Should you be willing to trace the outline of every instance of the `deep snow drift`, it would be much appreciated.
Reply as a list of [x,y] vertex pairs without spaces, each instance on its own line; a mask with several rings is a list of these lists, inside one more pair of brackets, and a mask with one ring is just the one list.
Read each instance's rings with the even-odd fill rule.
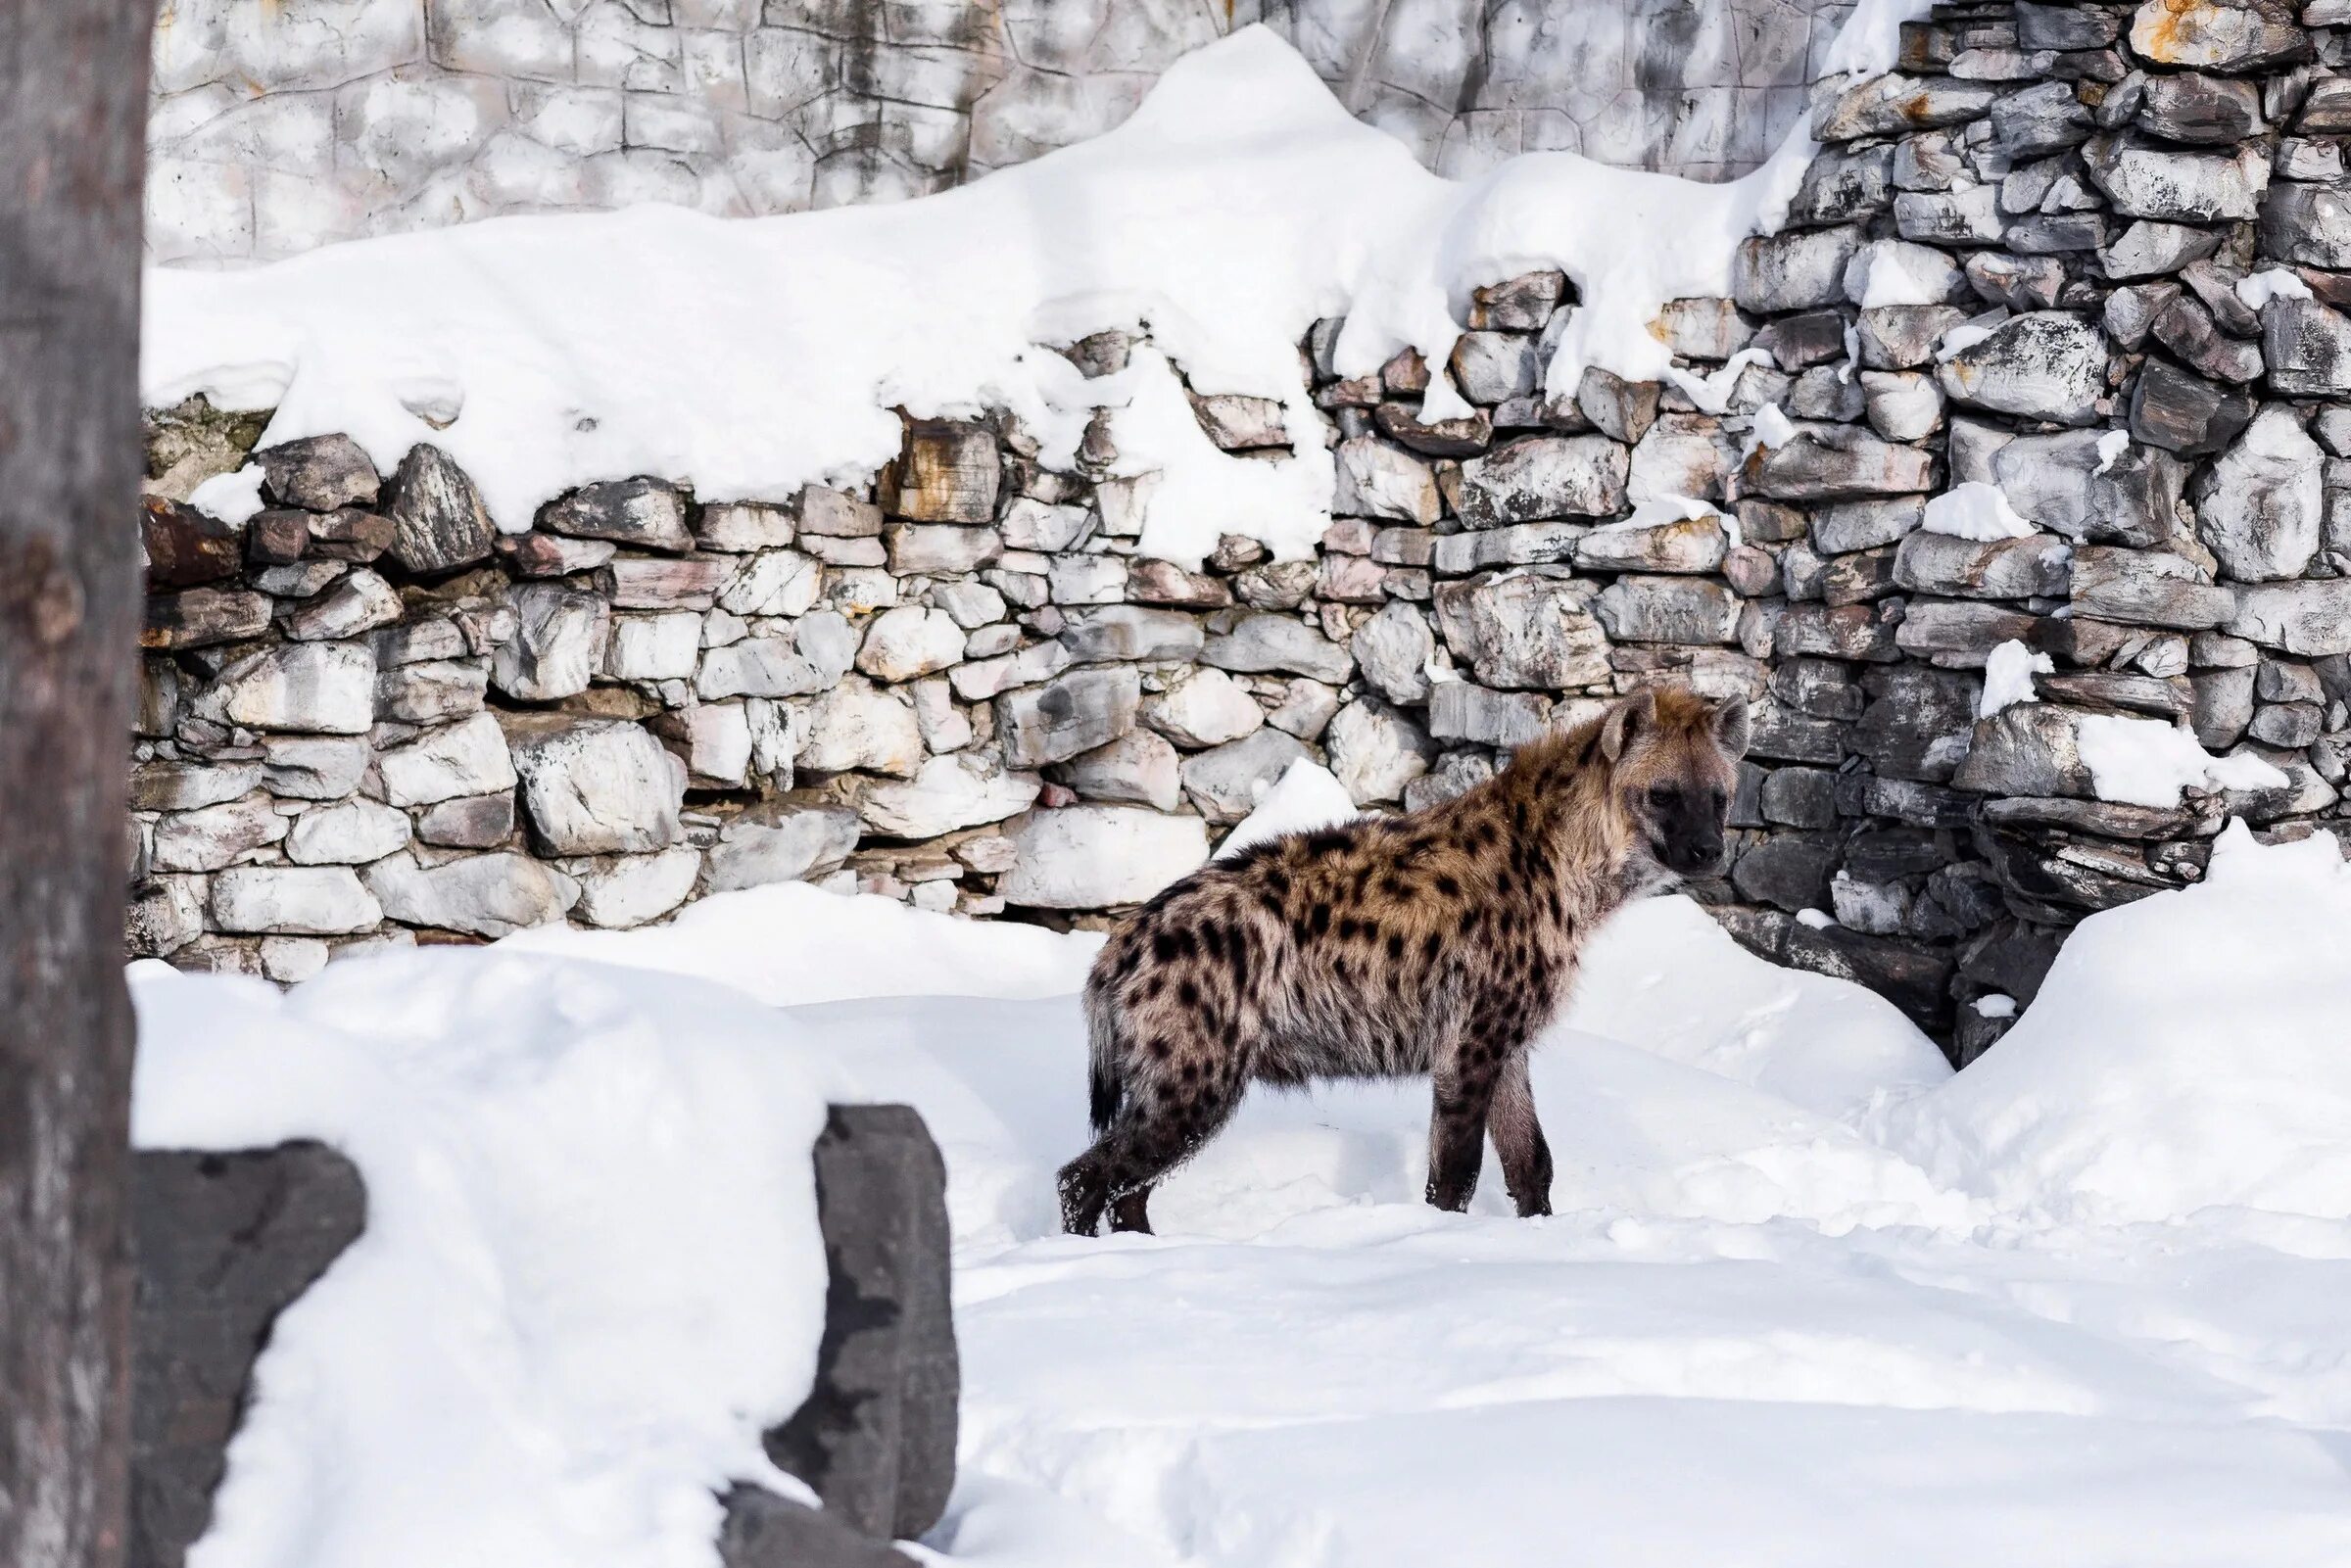
[[[147,281],[142,384],[152,407],[203,391],[220,405],[277,410],[263,444],[342,430],[388,472],[416,441],[441,445],[473,476],[501,527],[520,532],[540,503],[587,481],[647,473],[690,481],[706,499],[787,499],[812,480],[862,481],[899,450],[898,405],[922,416],[1003,406],[1017,413],[1056,467],[1068,467],[1093,406],[1113,406],[1121,473],[1160,475],[1146,499],[1145,550],[1195,564],[1223,533],[1251,535],[1302,558],[1327,526],[1333,470],[1295,347],[1319,316],[1346,315],[1335,356],[1344,374],[1368,372],[1407,345],[1443,366],[1473,287],[1546,265],[1567,270],[1584,300],[1552,353],[1549,387],[1571,394],[1586,363],[1652,380],[1667,373],[1667,352],[1647,327],[1667,299],[1727,293],[1736,240],[1778,221],[1812,151],[1800,132],[1755,175],[1722,186],[1611,167],[1565,154],[1528,155],[1468,183],[1431,175],[1396,141],[1354,119],[1278,35],[1249,26],[1175,65],[1129,120],[1110,133],[953,191],[906,203],[732,222],[655,206],[607,214],[523,217],[342,244],[245,272],[152,271]],[[1172,365],[1200,393],[1251,393],[1283,401],[1297,455],[1271,463],[1222,453],[1198,428]],[[1864,0],[1832,50],[1829,70],[1882,70],[1893,61],[1895,24],[1922,0]],[[1153,343],[1120,375],[1090,383],[1049,347],[1112,328],[1148,331]],[[238,522],[259,504],[250,485],[225,475],[202,500]],[[1441,373],[1428,396],[1431,418],[1468,411]]]
[[[790,887],[708,900],[685,929],[542,935],[477,950],[348,962],[279,1001],[254,983],[138,968],[140,1140],[218,1146],[312,1131],[349,1147],[368,1174],[380,1223],[281,1324],[200,1568],[710,1562],[708,1486],[762,1469],[751,1434],[796,1397],[815,1307],[803,1149],[825,1096],[911,1101],[947,1152],[966,1385],[963,1480],[930,1549],[940,1561],[1067,1568],[1154,1563],[1352,1568],[1455,1562],[2338,1565],[2351,1559],[2351,1318],[2350,877],[2328,839],[2266,849],[2234,830],[2205,882],[2087,921],[2013,1033],[1958,1077],[1892,1008],[1852,986],[1761,964],[1679,898],[1638,905],[1605,933],[1571,1016],[1542,1045],[1535,1083],[1559,1166],[1552,1220],[1511,1218],[1493,1171],[1467,1216],[1420,1205],[1426,1088],[1413,1083],[1263,1094],[1153,1204],[1161,1235],[1080,1241],[1057,1234],[1051,1171],[1084,1140],[1077,983],[1093,943]],[[1315,809],[1306,780],[1281,810]]]

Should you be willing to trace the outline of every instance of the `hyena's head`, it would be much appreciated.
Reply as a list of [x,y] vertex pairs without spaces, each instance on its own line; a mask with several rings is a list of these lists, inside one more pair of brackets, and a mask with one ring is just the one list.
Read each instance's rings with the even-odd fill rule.
[[1676,877],[1701,878],[1718,874],[1724,861],[1726,814],[1737,778],[1736,763],[1747,747],[1751,722],[1746,699],[1737,696],[1715,704],[1681,687],[1645,689],[1612,704],[1602,724],[1601,748],[1609,765],[1612,800],[1626,818],[1636,851]]

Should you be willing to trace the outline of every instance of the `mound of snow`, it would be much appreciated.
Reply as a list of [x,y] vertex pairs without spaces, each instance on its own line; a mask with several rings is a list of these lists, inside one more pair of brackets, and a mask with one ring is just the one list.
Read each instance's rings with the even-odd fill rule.
[[2077,742],[2082,760],[2091,773],[2093,787],[2100,799],[2155,807],[2178,807],[2185,790],[2280,788],[2291,782],[2279,768],[2253,754],[2215,756],[2204,749],[2192,733],[2155,719],[2110,714],[2086,715],[2078,724]]
[[2338,1219],[2351,1217],[2351,1054],[2344,1045],[2351,1005],[2351,876],[2331,835],[2265,848],[2237,822],[2221,835],[2203,883],[2092,916],[2074,931],[2032,1004],[1994,1049],[1940,1089],[1888,1113],[1889,1141],[1941,1177],[2017,1211],[2088,1215],[2105,1221],[2176,1219],[2210,1206],[2232,1205]]
[[2037,531],[2034,524],[2017,513],[1997,486],[1982,481],[1969,481],[1928,499],[1922,525],[1925,531],[1984,542],[2029,537]]
[[[439,444],[473,477],[500,527],[520,532],[544,500],[587,481],[649,474],[690,482],[707,499],[789,499],[806,482],[860,482],[899,450],[898,406],[920,416],[1007,407],[1058,467],[1069,467],[1093,406],[1111,406],[1122,473],[1157,475],[1142,537],[1147,552],[1195,564],[1223,533],[1249,534],[1303,559],[1327,526],[1333,468],[1295,347],[1318,317],[1346,315],[1334,352],[1341,374],[1365,374],[1407,346],[1445,365],[1473,287],[1545,266],[1570,273],[1578,297],[1548,364],[1547,387],[1571,395],[1586,364],[1656,380],[1669,356],[1648,325],[1668,299],[1727,293],[1735,244],[1784,214],[1812,148],[1801,132],[1747,180],[1711,185],[1552,154],[1525,155],[1469,183],[1433,176],[1387,135],[1352,119],[1300,57],[1271,30],[1251,25],[1176,63],[1127,122],[1103,136],[924,200],[731,222],[669,208],[505,219],[330,246],[236,273],[158,269],[146,282],[142,389],[152,406],[204,391],[220,406],[275,409],[263,445],[342,430],[388,472],[417,441]],[[1222,453],[1193,420],[1174,366],[1201,393],[1249,393],[1282,400],[1296,455],[1267,463]],[[1089,383],[1050,346],[1110,329],[1148,332],[1154,346],[1120,374]],[[1889,65],[1891,26],[1916,0],[1865,0],[1837,51],[1851,69]],[[1467,408],[1441,373],[1426,399],[1432,419]]]
[[130,974],[140,1023],[132,1136],[141,1148],[228,1150],[320,1137],[354,1160],[366,1182],[366,1231],[273,1325],[194,1568],[408,1568],[436,1563],[565,1564],[567,1568],[716,1567],[717,1494],[738,1478],[807,1496],[766,1460],[759,1437],[806,1397],[823,1321],[826,1273],[808,1154],[837,1080],[761,1008],[733,992],[692,981],[492,952],[430,951],[339,963],[295,991],[138,963]]

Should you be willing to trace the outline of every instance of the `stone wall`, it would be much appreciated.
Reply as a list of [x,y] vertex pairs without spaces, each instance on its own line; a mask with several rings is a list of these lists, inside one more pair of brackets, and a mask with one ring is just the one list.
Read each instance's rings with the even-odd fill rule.
[[[1280,563],[1230,538],[1199,573],[1138,555],[1135,481],[1105,479],[1101,441],[1055,473],[1012,423],[909,421],[901,456],[870,486],[760,507],[639,478],[552,499],[527,536],[495,540],[462,473],[422,446],[387,480],[335,437],[262,452],[273,505],[238,536],[155,497],[133,950],[295,978],[350,946],[493,936],[543,920],[632,926],[710,890],[808,876],[971,915],[1095,920],[1190,868],[1294,758],[1323,760],[1366,807],[1417,806],[1488,776],[1514,742],[1657,676],[1757,702],[1728,880],[1701,890],[1740,938],[1773,959],[1868,982],[1967,1057],[1998,1035],[2000,997],[2028,1001],[2073,921],[2197,876],[2227,814],[2274,833],[2351,831],[2338,793],[2351,753],[2351,217],[2340,152],[2351,110],[2332,0],[2304,13],[2153,0],[2144,7],[1966,5],[1907,30],[1902,74],[1822,94],[1812,121],[1825,143],[1785,231],[1743,247],[1734,299],[1675,302],[1655,325],[1696,380],[1638,386],[1593,371],[1570,398],[1536,390],[1546,338],[1577,305],[1556,272],[1481,289],[1449,370],[1477,412],[1434,426],[1415,418],[1428,369],[1408,353],[1371,377],[1337,378],[1326,321],[1304,344],[1337,454],[1336,519],[1315,560]],[[2267,758],[2289,782],[2155,808],[2098,800],[2081,727],[2107,713],[2178,720],[2209,747]],[[156,417],[153,466],[168,493],[237,464],[257,426],[191,406]],[[1991,485],[2040,532],[1983,542],[1922,527],[1932,496]],[[1280,453],[1277,404],[1197,398],[1202,428],[1240,458]],[[2039,700],[1977,719],[1986,658],[2011,641],[2047,656]],[[1133,345],[1108,335],[1064,350],[1089,374],[1117,368]],[[1682,516],[1668,496],[1714,500],[1737,525]]]
[[1800,113],[1803,86],[1849,0],[1619,0],[1510,12],[1472,0],[958,0],[921,7],[869,0],[163,0],[155,36],[148,226],[151,255],[164,261],[220,262],[280,258],[334,240],[522,212],[596,210],[654,199],[729,215],[762,214],[930,192],[1094,134],[1125,119],[1161,71],[1185,52],[1260,18],[1297,44],[1347,103],[1445,173],[1473,173],[1515,152],[1564,148],[1611,162],[1715,176],[1751,167]]

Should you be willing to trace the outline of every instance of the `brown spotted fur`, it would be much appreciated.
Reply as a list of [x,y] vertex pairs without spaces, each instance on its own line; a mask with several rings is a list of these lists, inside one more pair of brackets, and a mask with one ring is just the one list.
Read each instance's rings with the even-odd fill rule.
[[1500,775],[1442,805],[1274,840],[1176,882],[1121,927],[1098,956],[1086,987],[1094,1144],[1059,1173],[1066,1227],[1091,1235],[1107,1207],[1117,1229],[1146,1230],[1149,1188],[1220,1130],[1252,1081],[1294,1087],[1319,1077],[1433,1076],[1427,1201],[1459,1211],[1473,1193],[1489,1130],[1520,1214],[1548,1213],[1552,1164],[1530,1092],[1525,1051],[1566,998],[1584,941],[1621,904],[1676,878],[1719,869],[1725,810],[1749,724],[1743,701],[1716,706],[1678,687],[1624,697],[1597,721],[1526,744]]

